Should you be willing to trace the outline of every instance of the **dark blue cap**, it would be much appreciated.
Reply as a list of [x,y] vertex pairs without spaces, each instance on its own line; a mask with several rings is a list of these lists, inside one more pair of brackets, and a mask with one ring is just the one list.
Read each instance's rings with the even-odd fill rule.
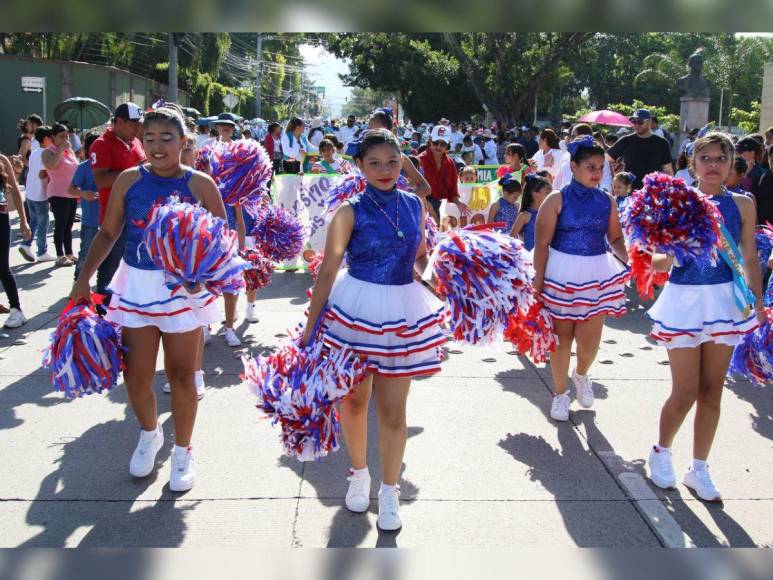
[[639,108],[641,109],[637,109],[629,119],[632,120],[636,119],[639,120],[649,120],[652,116],[649,110],[644,108]]

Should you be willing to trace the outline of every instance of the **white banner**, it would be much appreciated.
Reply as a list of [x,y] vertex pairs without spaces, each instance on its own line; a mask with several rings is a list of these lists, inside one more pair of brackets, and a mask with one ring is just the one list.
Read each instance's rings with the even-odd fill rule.
[[456,229],[469,225],[477,225],[486,223],[491,206],[500,198],[499,186],[497,180],[486,183],[459,183],[458,188],[460,196],[460,201],[468,206],[471,213],[466,219],[462,218],[458,208],[455,204],[445,201],[441,204],[440,213],[441,222],[445,222],[445,229]]

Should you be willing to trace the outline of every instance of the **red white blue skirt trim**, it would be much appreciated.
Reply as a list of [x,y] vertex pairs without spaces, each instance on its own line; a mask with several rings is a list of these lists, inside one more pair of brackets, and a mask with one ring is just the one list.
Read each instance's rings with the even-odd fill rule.
[[741,342],[745,335],[755,330],[758,325],[753,311],[746,317],[735,301],[732,282],[709,285],[689,285],[675,284],[667,282],[655,303],[646,314],[653,323],[652,337],[661,345],[669,349],[695,347],[705,342],[713,342],[730,346],[734,346]]
[[621,316],[626,313],[625,285],[629,277],[630,270],[618,261],[609,253],[593,256],[570,255],[550,248],[546,269],[544,285],[542,296],[544,303],[555,320],[584,321],[598,315]]
[[376,374],[389,377],[407,377],[433,374],[441,370],[442,346],[448,341],[447,334],[441,327],[447,315],[446,306],[418,282],[402,285],[383,285],[366,282],[353,277],[347,270],[341,270],[337,277],[330,294],[322,338],[329,348],[347,348],[367,360],[369,368]]
[[123,327],[134,328],[154,326],[164,333],[180,333],[192,331],[199,327],[218,322],[221,318],[216,303],[217,297],[205,291],[194,296],[181,289],[174,294],[165,286],[163,270],[144,270],[130,266],[122,260],[108,288],[113,292],[107,311],[106,319]]

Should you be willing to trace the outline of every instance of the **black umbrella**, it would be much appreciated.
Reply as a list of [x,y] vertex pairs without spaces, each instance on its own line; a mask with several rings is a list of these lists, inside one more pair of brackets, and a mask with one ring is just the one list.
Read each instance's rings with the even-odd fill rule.
[[195,120],[201,117],[201,113],[196,109],[191,107],[181,107],[181,108],[186,115],[187,116]]
[[105,124],[111,118],[111,112],[109,108],[100,102],[90,98],[80,97],[73,97],[60,102],[54,110],[54,116],[57,121],[66,121],[70,126],[77,127],[82,131],[87,128],[91,128]]

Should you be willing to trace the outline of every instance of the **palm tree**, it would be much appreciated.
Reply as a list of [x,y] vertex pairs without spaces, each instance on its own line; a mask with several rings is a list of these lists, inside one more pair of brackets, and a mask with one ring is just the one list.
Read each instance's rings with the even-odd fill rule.
[[672,86],[683,73],[684,65],[676,62],[670,55],[662,53],[652,53],[642,60],[643,69],[638,73],[634,79],[634,88],[638,89],[643,82],[653,81],[657,83],[664,83]]

